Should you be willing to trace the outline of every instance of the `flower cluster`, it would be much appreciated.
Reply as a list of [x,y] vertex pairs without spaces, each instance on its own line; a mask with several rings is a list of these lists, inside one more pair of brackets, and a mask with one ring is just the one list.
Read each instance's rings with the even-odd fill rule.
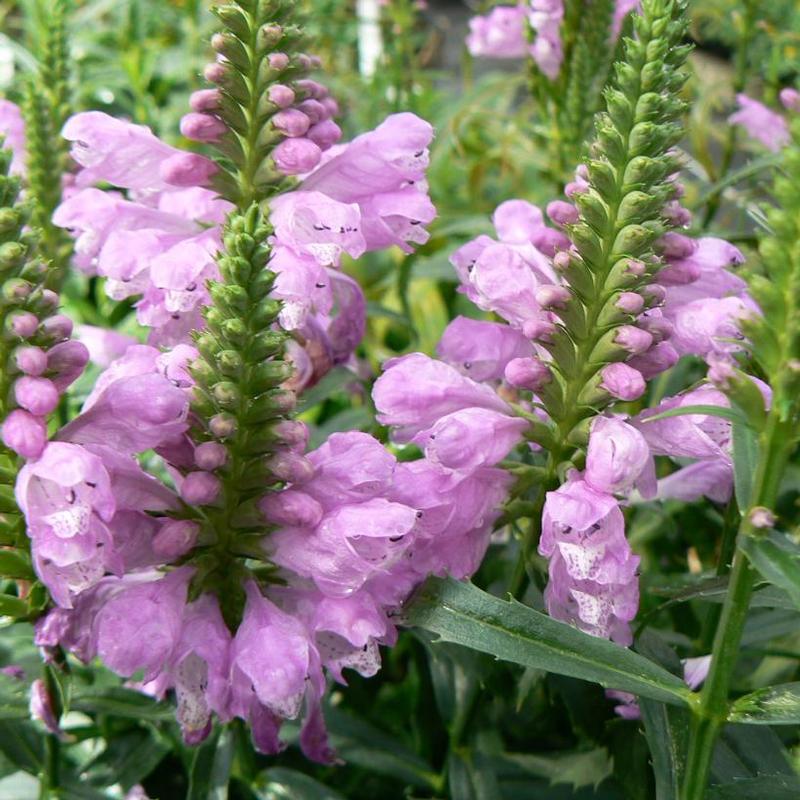
[[24,125],[19,109],[7,100],[0,107],[0,130],[6,137],[5,143],[12,149],[3,151],[2,200],[2,248],[0,252],[0,278],[3,282],[0,315],[3,331],[0,345],[4,374],[0,386],[5,399],[7,416],[2,423],[2,442],[8,449],[25,458],[36,458],[43,452],[47,439],[47,416],[55,410],[63,393],[81,373],[88,359],[87,349],[79,342],[70,340],[73,327],[72,320],[58,312],[59,298],[57,293],[44,287],[46,267],[35,251],[38,243],[35,232],[23,232],[30,209],[17,202],[20,190],[20,177],[24,172]]
[[[167,346],[190,342],[190,333],[203,325],[201,311],[210,301],[206,282],[220,278],[214,255],[220,248],[222,223],[231,206],[206,185],[217,169],[202,155],[181,151],[164,144],[147,129],[97,112],[86,112],[69,119],[63,134],[73,142],[73,157],[83,168],[76,177],[77,190],[57,209],[54,222],[71,230],[76,237],[76,262],[82,269],[106,277],[106,292],[117,301],[136,296],[137,321],[150,329],[150,344]],[[423,183],[432,128],[410,113],[389,117],[381,126],[341,147],[294,191],[281,195],[273,202],[271,220],[275,231],[270,266],[279,275],[274,296],[285,303],[279,320],[283,329],[292,332],[297,342],[291,353],[297,366],[296,389],[314,382],[334,365],[348,361],[363,333],[366,306],[359,286],[338,269],[342,252],[356,258],[368,250],[426,240],[424,226],[436,215]],[[99,181],[127,190],[128,196],[93,187]]]
[[[540,71],[552,81],[559,76],[564,58],[561,29],[564,16],[564,0],[522,0],[516,5],[497,5],[486,15],[473,17],[469,22],[470,32],[466,41],[470,53],[475,57],[512,58],[532,57]],[[639,5],[638,0],[616,0],[610,37],[615,40],[619,36],[624,18]]]
[[[213,720],[245,719],[261,752],[278,752],[282,721],[303,716],[301,747],[311,759],[332,760],[320,708],[328,674],[343,684],[345,667],[372,676],[380,666],[379,646],[397,638],[392,616],[411,590],[429,574],[467,576],[478,567],[511,478],[489,459],[459,459],[446,431],[427,457],[402,464],[373,437],[357,432],[336,434],[307,454],[308,430],[290,416],[297,394],[333,365],[349,360],[363,333],[365,303],[360,287],[338,269],[344,254],[356,258],[368,250],[424,243],[434,212],[424,180],[433,128],[413,114],[396,114],[372,131],[336,148],[335,104],[320,85],[303,77],[266,88],[273,164],[279,171],[311,170],[292,191],[273,192],[266,220],[257,205],[237,205],[248,191],[221,193],[231,175],[245,176],[247,164],[223,175],[224,164],[164,144],[147,129],[97,112],[77,114],[63,128],[80,171],[54,218],[76,236],[75,262],[83,271],[103,277],[112,299],[136,298],[137,320],[151,332],[146,345],[90,331],[106,365],[77,416],[41,443],[17,476],[16,499],[26,521],[34,567],[56,606],[37,625],[36,642],[46,650],[59,645],[87,662],[95,658],[156,698],[174,692],[185,741],[196,744],[208,735]],[[197,140],[224,143],[237,133],[228,117],[231,62],[224,58],[206,72],[224,86],[195,94],[181,132]],[[29,376],[65,381],[67,369],[36,372],[34,352],[20,352],[20,397],[41,397],[24,383]],[[266,59],[272,74],[297,68],[274,52]],[[213,44],[220,52],[233,47],[227,34]],[[474,422],[501,428],[499,419]],[[515,438],[521,422],[510,420]]]

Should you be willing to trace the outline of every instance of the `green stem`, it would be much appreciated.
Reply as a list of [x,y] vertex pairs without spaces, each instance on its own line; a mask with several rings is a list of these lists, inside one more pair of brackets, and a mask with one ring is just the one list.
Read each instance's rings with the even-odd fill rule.
[[[703,800],[707,786],[715,742],[728,714],[728,696],[731,678],[739,656],[742,633],[747,617],[756,574],[742,551],[737,545],[728,589],[714,639],[710,669],[698,704],[694,711],[689,743],[686,775],[681,800]],[[752,507],[761,506],[773,508],[777,497],[778,486],[790,453],[791,423],[781,419],[780,410],[773,405],[762,439],[762,455],[755,475]],[[757,533],[750,522],[749,513],[745,513],[740,523],[737,541]]]

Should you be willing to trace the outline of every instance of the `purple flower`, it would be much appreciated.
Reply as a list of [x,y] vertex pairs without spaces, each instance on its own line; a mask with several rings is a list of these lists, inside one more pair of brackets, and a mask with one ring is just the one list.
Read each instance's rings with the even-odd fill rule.
[[470,33],[466,40],[467,47],[472,55],[478,57],[505,58],[522,58],[528,53],[528,46],[525,34],[525,9],[521,6],[495,6],[488,15],[472,17],[469,22]]
[[502,379],[506,365],[513,359],[533,355],[533,348],[530,342],[518,331],[506,325],[458,316],[447,326],[436,348],[437,354],[441,359],[477,382]]
[[783,116],[773,111],[760,102],[740,93],[736,97],[740,109],[729,117],[730,124],[741,125],[750,137],[758,141],[771,151],[777,152],[789,143],[790,137],[788,126]]
[[408,441],[421,431],[429,428],[442,416],[466,408],[473,407],[489,409],[508,414],[509,408],[490,387],[477,383],[466,377],[449,365],[434,360],[420,353],[413,353],[385,363],[385,373],[376,381],[373,391],[373,398],[379,413],[378,422],[396,427],[395,436],[398,441]]
[[0,136],[4,137],[3,142],[3,147],[11,150],[12,156],[9,173],[18,175],[23,173],[25,169],[26,149],[25,124],[19,107],[7,99],[0,99]]
[[550,580],[544,595],[550,615],[572,624],[593,635],[611,639],[623,645],[629,645],[632,638],[628,624],[635,616],[638,606],[638,584],[636,573],[640,559],[631,553],[624,531],[624,520],[615,499],[611,495],[595,491],[583,480],[573,475],[568,482],[555,491],[547,494],[543,515],[539,552],[550,559]]
[[98,610],[93,622],[92,636],[97,654],[109,668],[121,675],[129,677],[141,672],[145,682],[153,680],[168,664],[180,639],[188,585],[193,571],[192,567],[182,567],[164,576],[145,573],[122,579],[112,588],[112,593]]
[[637,485],[644,496],[653,496],[656,490],[654,466],[648,445],[642,434],[634,427],[618,418],[606,417],[596,417],[592,424],[586,458],[585,481],[595,491],[608,494],[623,493]]

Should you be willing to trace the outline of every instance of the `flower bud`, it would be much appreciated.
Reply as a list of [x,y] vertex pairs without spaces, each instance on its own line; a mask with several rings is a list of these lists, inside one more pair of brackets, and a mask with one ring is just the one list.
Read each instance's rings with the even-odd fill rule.
[[2,285],[2,294],[4,299],[9,303],[21,303],[31,294],[33,287],[29,282],[18,278],[12,278],[5,281]]
[[339,106],[336,100],[332,96],[328,96],[319,100],[325,108],[327,116],[330,118],[338,116],[340,112]]
[[626,271],[627,273],[636,277],[641,277],[647,273],[647,267],[645,263],[636,259],[628,259],[626,266]]
[[307,99],[298,104],[297,108],[308,117],[312,125],[316,125],[327,118],[327,113],[325,107],[319,101],[312,99]]
[[292,420],[283,420],[277,423],[273,429],[279,440],[291,448],[295,448],[300,445],[303,449],[307,445],[309,437],[309,431],[307,426],[303,422]]
[[332,119],[326,119],[310,128],[307,134],[308,138],[319,146],[322,151],[327,150],[341,139],[342,135],[342,130]]
[[514,358],[506,366],[504,372],[505,379],[510,385],[535,392],[552,379],[552,375],[549,368],[541,360],[534,358]]
[[56,341],[63,341],[71,336],[73,329],[73,323],[71,319],[63,315],[55,315],[45,319],[42,323],[42,331],[49,337]]
[[258,30],[258,43],[261,48],[270,49],[279,42],[283,35],[283,30],[280,25],[270,24],[265,24]]
[[180,130],[182,135],[189,139],[200,142],[211,142],[216,141],[227,132],[227,127],[224,122],[214,115],[203,113],[190,112],[182,117],[180,124]]
[[204,89],[193,92],[188,100],[193,111],[198,112],[204,112],[215,111],[219,108],[221,97],[220,93],[218,89]]
[[29,710],[32,718],[42,723],[49,732],[63,740],[65,736],[59,725],[54,706],[53,699],[44,680],[36,679],[31,683],[30,692]]
[[202,186],[208,183],[209,179],[217,172],[217,168],[213,161],[195,153],[186,152],[174,155],[162,162],[159,167],[159,173],[164,182],[177,187],[183,187]]
[[623,363],[612,363],[603,368],[601,372],[601,388],[605,389],[611,396],[624,401],[632,401],[641,397],[646,388],[643,376],[638,371]]
[[17,380],[14,385],[15,398],[18,405],[29,411],[36,416],[44,416],[50,413],[57,407],[59,400],[59,394],[54,384],[46,378],[29,376],[25,375]]
[[234,435],[238,428],[236,419],[230,414],[224,412],[214,415],[209,421],[209,429],[214,436],[221,439],[225,439]]
[[628,351],[633,354],[639,354],[643,353],[650,348],[653,343],[653,338],[651,334],[641,328],[631,325],[623,325],[618,328],[615,335],[614,342]]
[[30,338],[37,331],[39,324],[38,318],[33,314],[29,312],[21,312],[10,317],[10,322],[9,326],[11,331],[16,335],[24,339]]
[[783,88],[779,94],[780,101],[787,110],[794,112],[800,112],[800,92],[791,88]]
[[522,327],[523,335],[528,339],[546,342],[550,341],[555,331],[555,324],[546,320],[532,318],[524,322]]
[[617,296],[615,303],[616,307],[622,312],[633,315],[638,315],[644,307],[644,300],[642,296],[635,292],[622,292]]
[[28,375],[39,376],[44,372],[47,366],[47,354],[41,348],[30,346],[18,349],[15,354],[15,362],[19,370]]
[[657,343],[669,338],[673,334],[674,327],[671,321],[661,315],[660,310],[654,310],[643,315],[637,320],[637,324],[643,329],[649,332],[653,338],[654,342]]
[[297,526],[313,528],[318,525],[323,515],[323,509],[317,500],[303,492],[292,489],[268,493],[258,501],[258,507],[267,521],[277,525]]
[[239,389],[235,383],[228,381],[220,381],[211,388],[212,395],[221,405],[230,407],[238,403],[241,397]]
[[273,475],[280,480],[292,483],[302,483],[310,480],[314,473],[314,467],[308,459],[290,451],[277,453],[267,461],[266,465]]
[[666,299],[666,291],[663,286],[656,284],[649,284],[642,289],[642,293],[649,307],[653,308],[654,307],[663,305]]
[[554,285],[544,285],[537,288],[534,293],[534,297],[536,301],[542,308],[546,309],[564,307],[570,299],[572,295],[568,289],[562,286]]
[[575,224],[579,219],[579,212],[575,206],[564,201],[558,200],[549,203],[546,208],[547,215],[556,224],[560,225]]
[[297,88],[301,90],[306,98],[312,98],[316,100],[321,101],[330,94],[329,93],[328,89],[322,84],[312,79],[305,78],[296,81]]
[[287,175],[294,175],[308,172],[316,167],[321,159],[322,151],[317,144],[306,138],[290,138],[281,142],[274,150],[272,155],[276,166],[281,172]]
[[0,245],[0,268],[8,268],[18,266],[25,257],[27,251],[24,245],[18,242],[12,241]]
[[190,505],[204,505],[214,502],[219,495],[221,484],[218,478],[210,472],[199,471],[187,474],[180,484],[180,495],[185,502]]
[[189,552],[194,546],[197,540],[199,532],[199,525],[195,522],[188,520],[178,520],[172,519],[163,524],[152,540],[153,551],[167,561],[171,561]]
[[630,358],[627,363],[642,374],[644,378],[648,380],[669,369],[677,363],[680,357],[674,347],[668,342],[663,341],[657,343],[641,355]]
[[196,466],[201,470],[212,471],[224,465],[227,459],[227,449],[222,445],[215,442],[204,442],[196,447],[194,453],[194,458]]
[[55,291],[48,289],[43,289],[41,296],[41,304],[50,312],[54,311],[60,304],[60,297]]
[[47,431],[45,421],[21,409],[14,409],[2,424],[2,441],[6,446],[24,458],[30,459],[37,458],[42,452],[47,442]]
[[567,250],[557,252],[553,258],[553,266],[557,271],[562,272],[566,270],[570,267],[572,258],[571,254]]
[[270,53],[268,56],[268,64],[271,69],[277,71],[283,71],[289,66],[290,60],[287,54],[283,53]]
[[592,423],[587,451],[584,478],[589,485],[597,491],[611,494],[628,490],[636,483],[650,460],[650,451],[644,436],[634,427],[619,419],[599,416]]
[[209,83],[220,84],[224,83],[230,69],[224,63],[218,62],[214,62],[206,65],[203,72],[204,77]]
[[748,515],[748,519],[751,525],[757,529],[770,529],[774,527],[777,521],[776,515],[768,508],[762,506],[758,506],[751,509]]
[[303,111],[293,108],[277,112],[272,118],[271,122],[274,128],[289,137],[299,137],[304,135],[309,129],[311,122],[310,118]]
[[288,86],[280,84],[273,84],[268,91],[268,99],[276,106],[282,109],[287,108],[294,103],[296,96],[295,91]]
[[679,259],[686,258],[693,254],[697,248],[697,243],[692,239],[684,235],[673,232],[668,232],[661,237],[657,243],[660,246],[662,254],[667,258],[675,258]]

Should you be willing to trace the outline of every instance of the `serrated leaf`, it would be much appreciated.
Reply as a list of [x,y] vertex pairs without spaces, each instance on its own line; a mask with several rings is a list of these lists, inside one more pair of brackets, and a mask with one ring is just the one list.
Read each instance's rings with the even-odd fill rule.
[[680,679],[640,655],[605,640],[594,637],[515,602],[503,601],[484,592],[473,585],[452,580],[430,579],[403,610],[406,624],[416,625],[440,636],[443,640],[463,645],[511,662],[598,683],[607,688],[613,688],[679,705],[685,704],[691,692]]
[[576,790],[589,786],[596,787],[613,773],[612,761],[606,748],[599,747],[590,750],[542,755],[542,754],[505,753],[503,758],[519,767],[526,772],[536,776],[546,778],[552,785],[567,784]]
[[764,536],[757,537],[745,537],[740,545],[750,562],[766,580],[786,591],[796,607],[800,610],[800,548],[784,534],[778,531],[772,530]]
[[742,697],[735,701],[728,718],[732,722],[763,725],[788,724],[800,724],[800,682],[785,684],[767,687],[756,691]]

